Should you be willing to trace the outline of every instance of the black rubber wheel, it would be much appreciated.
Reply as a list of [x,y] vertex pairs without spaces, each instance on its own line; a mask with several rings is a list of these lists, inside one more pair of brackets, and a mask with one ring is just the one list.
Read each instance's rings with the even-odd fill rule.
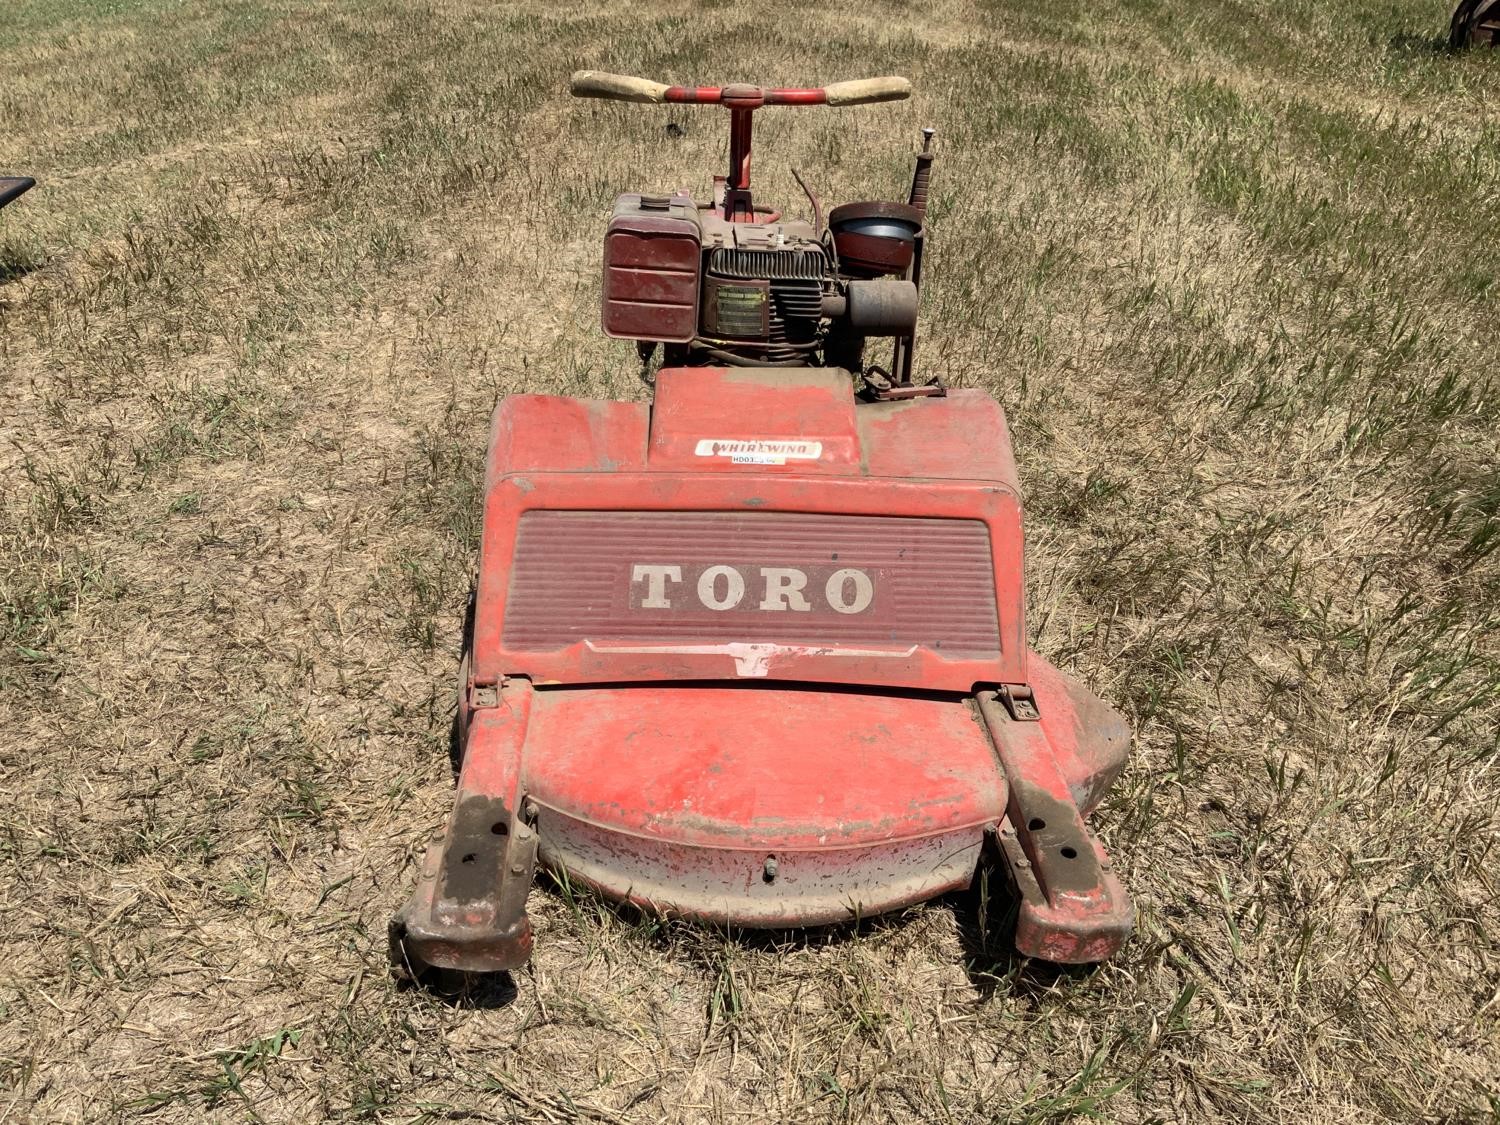
[[1456,50],[1466,49],[1472,46],[1486,46],[1492,48],[1500,44],[1500,0],[1461,0],[1453,15],[1450,27],[1450,47]]

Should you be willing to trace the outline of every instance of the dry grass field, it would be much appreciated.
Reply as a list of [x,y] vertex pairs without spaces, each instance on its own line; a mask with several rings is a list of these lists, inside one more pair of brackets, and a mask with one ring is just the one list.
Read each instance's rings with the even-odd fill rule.
[[[128,1119],[633,1122],[1490,1121],[1500,1115],[1500,436],[1495,327],[1500,274],[1500,57],[1447,55],[1444,0],[1070,0],[606,5],[384,0],[6,0],[0,7],[0,167],[41,181],[0,222],[0,1122]],[[1127,777],[1095,818],[1138,902],[1138,934],[1120,959],[1089,973],[1018,962],[985,920],[1005,910],[998,887],[838,932],[758,936],[658,924],[542,884],[532,894],[536,958],[515,980],[437,991],[398,987],[387,974],[384,930],[450,800],[449,719],[489,414],[513,390],[639,397],[633,351],[597,332],[598,246],[611,197],[630,188],[702,187],[724,159],[722,113],[571,101],[565,78],[582,65],[670,80],[806,84],[900,72],[918,92],[902,105],[758,115],[761,194],[799,207],[794,166],[830,201],[902,193],[919,125],[940,131],[922,361],[956,385],[989,387],[1009,409],[1028,499],[1032,642],[1127,712],[1138,735]]]

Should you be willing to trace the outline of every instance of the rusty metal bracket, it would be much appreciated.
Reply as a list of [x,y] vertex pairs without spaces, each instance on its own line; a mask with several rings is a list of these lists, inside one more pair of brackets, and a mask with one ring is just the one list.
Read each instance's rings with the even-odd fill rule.
[[[979,706],[1009,785],[1007,815],[993,831],[1020,902],[1015,938],[1016,948],[1025,955],[1061,963],[1094,963],[1112,956],[1127,939],[1133,924],[1133,909],[1103,847],[1090,834],[1058,765],[1033,703],[1006,700],[1001,691],[978,692]],[[1030,708],[1032,718],[1013,717],[1011,707]]]
[[531,954],[532,932],[524,906],[535,872],[537,835],[496,800],[473,795],[458,805],[448,831],[435,837],[425,856],[415,893],[391,925],[391,949],[393,962],[413,976],[425,965],[482,973],[513,969],[525,964]]
[[935,377],[923,384],[903,383],[896,382],[878,367],[870,367],[861,374],[864,382],[863,397],[868,401],[883,402],[928,397],[946,397],[947,389],[940,379]]
[[532,689],[528,680],[508,680],[498,685],[477,685],[466,694],[470,707],[464,737],[464,754],[453,813],[444,831],[434,836],[424,856],[415,892],[390,925],[390,947],[394,967],[414,976],[426,966],[475,972],[491,972],[518,968],[531,956],[532,932],[525,908],[536,865],[538,841],[534,827],[520,814],[519,777]]
[[1027,722],[1035,722],[1040,720],[1040,713],[1037,706],[1032,688],[1025,684],[1000,684],[996,690],[996,694],[1013,720]]

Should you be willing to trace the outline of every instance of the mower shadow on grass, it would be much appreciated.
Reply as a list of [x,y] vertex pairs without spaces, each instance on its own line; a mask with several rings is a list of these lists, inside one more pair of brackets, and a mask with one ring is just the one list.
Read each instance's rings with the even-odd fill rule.
[[447,1007],[463,1010],[496,1010],[506,1008],[517,999],[520,991],[511,972],[485,973],[468,973],[458,970],[427,968],[414,977],[399,973],[396,978],[397,992],[422,992]]
[[1027,957],[1018,951],[1012,939],[1019,902],[994,868],[982,868],[970,888],[889,913],[829,925],[791,929],[750,929],[659,917],[633,904],[616,901],[570,882],[565,874],[539,867],[536,886],[546,894],[558,898],[576,916],[609,917],[633,932],[633,938],[683,960],[717,963],[706,951],[705,943],[724,942],[745,953],[777,955],[842,946],[876,934],[895,932],[918,923],[919,914],[951,911],[962,952],[963,965],[981,1005],[997,994],[1025,997],[1054,993],[1059,985],[1087,982],[1100,966],[1056,964]]
[[[938,901],[952,909],[962,950],[965,970],[981,1004],[998,994],[1025,997],[1038,996],[1055,991],[1059,984],[1088,981],[1100,968],[1100,964],[1068,964],[1048,962],[1025,956],[1015,946],[1014,939],[1019,900],[995,868],[982,868],[969,889],[953,892]],[[1000,887],[993,886],[998,877]]]
[[1445,56],[1459,53],[1461,49],[1454,46],[1446,35],[1416,35],[1408,33],[1393,35],[1387,42],[1388,49],[1394,55],[1411,58],[1416,57]]
[[[463,676],[463,662],[472,648],[475,623],[477,592],[477,575],[471,579],[467,597],[457,656],[459,661],[460,680]],[[457,701],[455,696],[454,714],[450,724],[448,747],[450,765],[454,779],[458,779],[461,770],[463,754],[463,733]]]
[[19,280],[42,269],[48,263],[35,258],[25,251],[0,243],[0,285]]

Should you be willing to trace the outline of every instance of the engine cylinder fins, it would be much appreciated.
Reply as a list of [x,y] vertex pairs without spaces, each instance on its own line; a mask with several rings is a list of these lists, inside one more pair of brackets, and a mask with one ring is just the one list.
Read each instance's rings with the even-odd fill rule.
[[780,319],[784,324],[800,328],[806,327],[814,336],[822,310],[822,286],[818,283],[772,283],[770,292],[774,313],[773,320]]
[[772,282],[770,294],[771,307],[768,356],[776,360],[791,360],[816,347],[819,337],[822,302],[822,285],[817,282]]
[[805,243],[798,248],[773,250],[726,247],[714,249],[709,255],[708,272],[724,277],[751,280],[814,280],[820,282],[826,273],[827,261],[821,246],[814,243]]
[[820,340],[824,282],[829,263],[822,247],[814,243],[802,243],[792,249],[718,248],[709,253],[705,274],[704,328],[717,347],[754,362],[795,363],[816,349]]

